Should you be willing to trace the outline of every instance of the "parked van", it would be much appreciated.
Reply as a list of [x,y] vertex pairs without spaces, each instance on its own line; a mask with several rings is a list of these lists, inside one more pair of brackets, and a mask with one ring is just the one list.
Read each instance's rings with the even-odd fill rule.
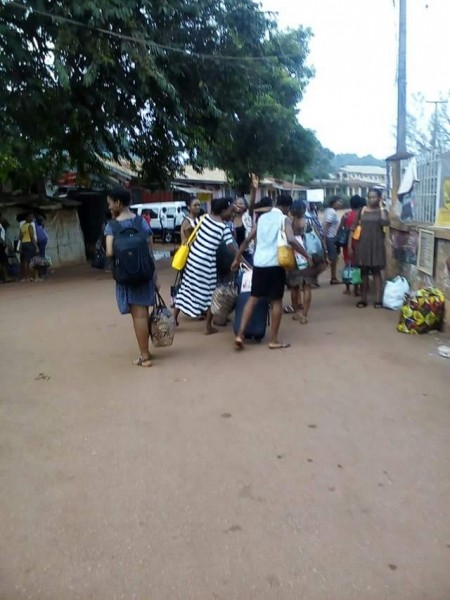
[[185,202],[180,201],[174,202],[151,203],[145,204],[135,204],[130,207],[132,211],[141,216],[149,215],[151,228],[153,232],[154,237],[162,240],[162,229],[160,216],[163,208],[166,208],[167,221],[167,225],[164,242],[169,243],[180,237],[180,231],[181,225],[188,211]]

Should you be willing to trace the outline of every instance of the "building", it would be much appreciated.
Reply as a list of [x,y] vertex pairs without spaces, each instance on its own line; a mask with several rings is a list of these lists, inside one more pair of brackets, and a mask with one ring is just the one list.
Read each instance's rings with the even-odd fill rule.
[[346,182],[349,181],[362,181],[370,184],[371,185],[377,185],[385,187],[386,183],[386,168],[377,166],[350,165],[340,168],[336,174],[336,179]]

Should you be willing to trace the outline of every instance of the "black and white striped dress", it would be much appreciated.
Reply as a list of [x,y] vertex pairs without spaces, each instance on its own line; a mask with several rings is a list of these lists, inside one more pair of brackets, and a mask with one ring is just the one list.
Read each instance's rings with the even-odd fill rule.
[[216,251],[222,241],[228,245],[234,242],[233,236],[229,228],[222,222],[217,222],[207,215],[204,219],[189,253],[187,263],[183,275],[180,289],[177,295],[175,305],[185,314],[194,318],[199,316],[209,309],[214,291],[217,285]]

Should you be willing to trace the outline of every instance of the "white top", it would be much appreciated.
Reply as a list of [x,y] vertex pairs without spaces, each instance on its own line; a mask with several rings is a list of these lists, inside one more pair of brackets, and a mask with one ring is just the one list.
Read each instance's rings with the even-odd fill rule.
[[253,263],[255,267],[274,267],[279,266],[278,257],[278,235],[280,228],[286,217],[279,208],[274,207],[272,210],[260,216],[257,222],[256,247],[255,249]]
[[335,209],[330,207],[325,210],[324,216],[323,225],[327,224],[328,228],[326,232],[326,238],[335,238],[339,227],[339,218],[337,213]]
[[166,213],[162,211],[161,210],[160,217],[161,227],[164,228],[166,228],[168,223],[168,218]]

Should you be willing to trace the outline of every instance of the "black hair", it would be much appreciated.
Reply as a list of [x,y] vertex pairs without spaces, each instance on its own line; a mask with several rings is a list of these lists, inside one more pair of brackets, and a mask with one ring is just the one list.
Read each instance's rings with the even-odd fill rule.
[[211,212],[216,216],[220,216],[222,212],[226,210],[231,206],[233,202],[233,198],[229,197],[225,197],[223,198],[213,199],[211,203]]
[[278,196],[277,201],[277,206],[288,208],[292,208],[293,201],[292,197],[288,194],[282,194]]
[[301,218],[304,216],[305,212],[305,206],[302,200],[295,200],[292,205],[290,211],[290,212],[294,217]]
[[369,195],[372,191],[372,193],[376,193],[378,197],[379,200],[383,199],[382,198],[383,191],[379,188],[378,188],[373,187],[369,189]]
[[116,186],[108,191],[108,196],[114,201],[120,201],[123,206],[128,207],[131,203],[131,195],[129,191],[125,188],[121,186]]
[[333,207],[337,202],[341,200],[341,197],[337,195],[333,195],[329,201],[328,205],[329,207]]
[[362,207],[363,205],[363,200],[361,196],[356,194],[357,195],[353,195],[350,199],[350,208],[354,210],[356,210]]

